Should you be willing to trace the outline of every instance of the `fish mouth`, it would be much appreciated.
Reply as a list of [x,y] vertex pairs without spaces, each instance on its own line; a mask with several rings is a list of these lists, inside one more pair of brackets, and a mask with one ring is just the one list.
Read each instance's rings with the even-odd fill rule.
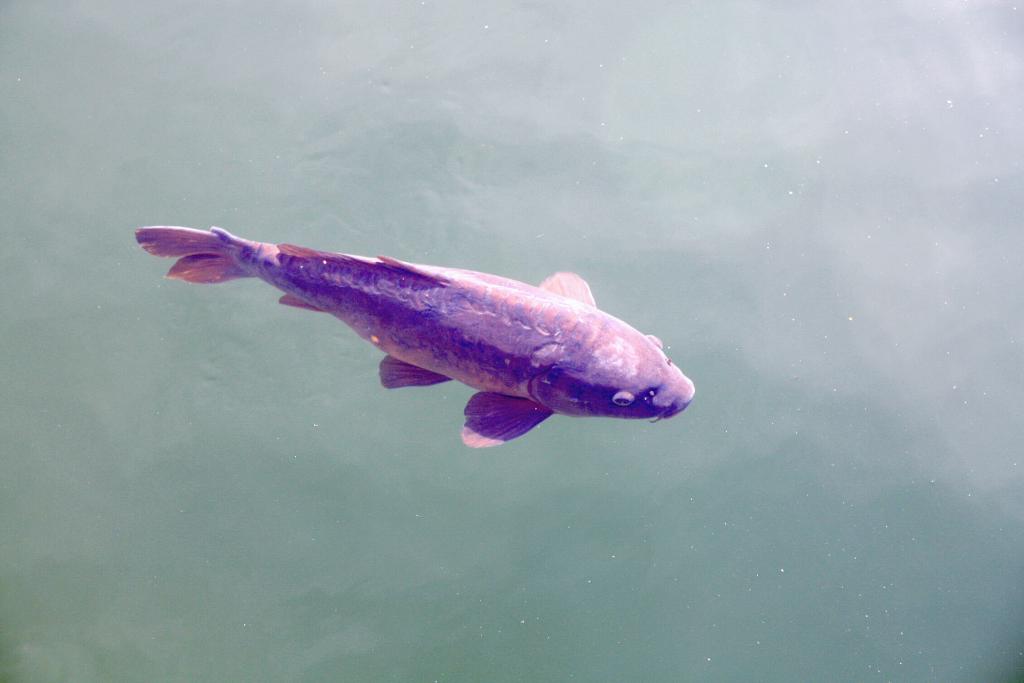
[[655,422],[675,416],[687,408],[692,400],[692,394],[691,397],[687,399],[681,398],[677,399],[663,410],[660,414],[651,420],[651,422]]
[[687,408],[694,398],[695,392],[695,388],[693,382],[679,373],[683,381],[681,386],[673,387],[672,390],[659,393],[655,398],[653,402],[655,407],[659,407],[663,404],[658,399],[671,401],[650,421],[655,422],[675,416]]

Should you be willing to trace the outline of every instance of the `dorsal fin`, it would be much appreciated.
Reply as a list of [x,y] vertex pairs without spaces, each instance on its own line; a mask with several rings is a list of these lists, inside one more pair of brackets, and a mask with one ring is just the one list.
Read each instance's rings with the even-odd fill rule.
[[305,247],[286,243],[277,245],[280,252],[289,256],[301,258],[318,258],[326,260],[343,260],[348,261],[352,259],[343,254],[320,251]]
[[307,259],[320,262],[324,264],[332,264],[344,268],[370,268],[384,271],[393,276],[409,278],[422,285],[438,287],[443,287],[449,285],[449,280],[443,276],[434,274],[416,266],[398,260],[390,257],[379,257],[375,260],[338,253],[320,251],[300,246],[289,244],[278,244],[278,248],[281,254],[295,258]]
[[539,285],[541,289],[596,307],[596,303],[589,286],[585,280],[577,274],[569,272],[558,272],[548,277]]
[[447,286],[449,280],[443,276],[432,273],[415,265],[408,263],[386,256],[377,256],[379,262],[391,270],[397,273],[403,273],[413,275],[419,278],[425,278],[434,282],[440,286]]

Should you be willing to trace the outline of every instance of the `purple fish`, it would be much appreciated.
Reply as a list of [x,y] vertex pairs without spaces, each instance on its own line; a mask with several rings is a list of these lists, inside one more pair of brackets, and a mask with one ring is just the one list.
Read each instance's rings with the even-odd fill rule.
[[279,303],[334,315],[386,354],[379,366],[381,384],[387,388],[432,385],[454,379],[478,390],[467,403],[462,439],[468,447],[492,447],[521,436],[553,414],[661,420],[683,411],[694,397],[694,385],[664,353],[660,341],[597,309],[588,284],[575,273],[556,273],[537,286],[479,272],[406,263],[389,257],[370,258],[314,250],[299,246],[248,241],[215,227],[207,231],[176,227],[147,227],[136,230],[137,242],[152,255],[178,258],[167,277],[195,283],[218,283],[242,277],[257,277],[285,292]]

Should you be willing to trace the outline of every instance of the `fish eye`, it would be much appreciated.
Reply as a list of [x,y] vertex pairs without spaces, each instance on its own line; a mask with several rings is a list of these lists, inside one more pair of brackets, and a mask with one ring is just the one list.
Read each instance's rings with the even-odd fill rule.
[[630,392],[625,390],[617,391],[612,398],[612,402],[619,406],[629,406],[635,401],[635,396]]

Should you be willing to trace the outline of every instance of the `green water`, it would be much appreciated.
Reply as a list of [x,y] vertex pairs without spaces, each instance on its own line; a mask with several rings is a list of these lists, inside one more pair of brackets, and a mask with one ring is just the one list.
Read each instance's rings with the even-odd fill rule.
[[[1012,681],[1024,676],[1024,299],[1024,8],[1000,1],[620,3],[328,2],[57,2],[10,0],[0,3],[0,279],[4,300],[0,325],[0,681]],[[376,381],[377,352],[332,318],[276,305],[277,293],[252,279],[204,288],[161,279],[167,265],[136,248],[131,230],[142,224],[219,225],[245,237],[482,270],[536,283],[557,269],[583,273],[602,308],[663,339],[698,391],[688,412],[661,423],[555,418],[503,448],[472,452],[458,440],[468,388],[452,385],[387,392]]]

